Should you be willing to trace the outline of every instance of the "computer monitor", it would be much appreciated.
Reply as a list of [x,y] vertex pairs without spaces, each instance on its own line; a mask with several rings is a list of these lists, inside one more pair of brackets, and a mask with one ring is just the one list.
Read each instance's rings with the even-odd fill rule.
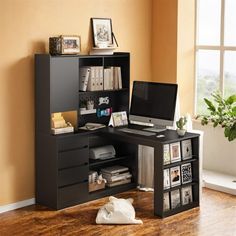
[[159,132],[167,128],[165,126],[172,126],[174,121],[175,110],[177,93],[177,84],[159,83],[154,82],[150,82],[134,81],[133,86],[132,97],[131,102],[130,113],[129,118],[131,122],[133,121],[151,124],[154,127],[145,129],[146,130]]

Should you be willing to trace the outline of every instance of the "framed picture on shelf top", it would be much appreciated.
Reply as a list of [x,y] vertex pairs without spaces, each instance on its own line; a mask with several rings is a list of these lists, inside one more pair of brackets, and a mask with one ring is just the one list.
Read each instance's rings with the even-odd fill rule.
[[182,155],[182,159],[184,160],[193,158],[192,157],[192,150],[191,139],[186,139],[188,140],[183,140],[181,143]]
[[171,163],[172,163],[176,162],[181,161],[180,145],[180,142],[175,142],[177,143],[171,143],[170,146],[170,151]]
[[91,18],[92,28],[93,37],[93,41],[94,47],[103,48],[107,48],[113,46],[113,35],[112,26],[112,22],[110,18]]

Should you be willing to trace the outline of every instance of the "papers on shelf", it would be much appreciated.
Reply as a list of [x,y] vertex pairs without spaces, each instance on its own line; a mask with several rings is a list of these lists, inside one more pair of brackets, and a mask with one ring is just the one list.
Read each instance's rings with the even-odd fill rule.
[[96,123],[86,123],[85,126],[79,128],[79,129],[88,130],[94,130],[106,127],[104,124]]

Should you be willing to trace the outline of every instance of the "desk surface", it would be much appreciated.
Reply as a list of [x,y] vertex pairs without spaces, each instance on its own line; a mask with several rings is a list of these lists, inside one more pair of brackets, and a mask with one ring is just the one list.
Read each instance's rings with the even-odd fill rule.
[[[105,133],[105,134],[117,139],[126,141],[126,142],[144,145],[151,146],[155,146],[159,143],[163,144],[173,142],[175,142],[195,137],[199,136],[199,134],[189,133],[188,132],[182,137],[178,136],[177,132],[174,130],[166,130],[155,135],[151,136],[145,136],[136,134],[121,132],[123,131],[119,131],[119,128],[114,128],[108,127],[101,132]],[[164,137],[158,137],[156,136],[163,133]]]
[[[70,133],[58,135],[53,136],[59,138],[74,136],[83,136],[97,134],[101,135],[105,135],[114,139],[131,143],[150,146],[155,146],[159,143],[163,144],[173,142],[175,142],[199,136],[199,134],[186,132],[185,136],[181,137],[177,134],[176,130],[168,130],[168,129],[162,132],[160,132],[152,136],[147,136],[129,133],[126,133],[118,130],[122,127],[106,127],[104,128],[92,131],[80,130],[78,132],[74,133]],[[141,126],[132,126],[132,128],[139,129],[145,128]],[[156,136],[161,134],[165,135],[163,136],[165,137],[158,137]]]

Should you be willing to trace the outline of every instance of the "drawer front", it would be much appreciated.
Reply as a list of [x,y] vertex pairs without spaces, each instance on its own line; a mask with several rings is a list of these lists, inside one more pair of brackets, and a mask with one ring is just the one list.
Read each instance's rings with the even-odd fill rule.
[[84,166],[75,167],[62,170],[59,170],[58,173],[58,186],[61,187],[67,185],[74,184],[80,182],[86,181],[88,180],[88,176],[89,166],[87,165],[82,165]]
[[88,141],[88,136],[85,136],[81,137],[68,137],[60,138],[58,141],[58,149],[59,151],[63,151],[77,149],[88,148],[89,140]]
[[61,187],[58,191],[58,209],[59,209],[75,205],[80,203],[85,202],[88,200],[88,183],[87,181],[85,182],[62,188]]
[[59,152],[58,157],[58,167],[59,169],[76,166],[81,165],[88,164],[89,153],[89,149],[87,148],[83,148],[81,149],[75,149],[75,150]]

